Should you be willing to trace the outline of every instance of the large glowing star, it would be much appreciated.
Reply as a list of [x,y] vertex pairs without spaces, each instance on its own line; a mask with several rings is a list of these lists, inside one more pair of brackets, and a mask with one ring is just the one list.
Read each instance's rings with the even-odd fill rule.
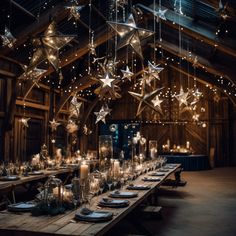
[[58,34],[56,30],[56,23],[52,22],[48,27],[43,36],[34,40],[34,45],[35,45],[37,49],[33,55],[31,61],[30,60],[29,70],[36,67],[37,65],[41,63],[45,60],[47,59],[57,72],[59,68],[59,50],[72,40],[75,37],[71,36],[67,36]]
[[107,108],[109,107],[102,106],[99,112],[94,112],[94,114],[95,114],[97,118],[96,117],[96,122],[94,123],[99,123],[97,122],[102,121],[103,123],[107,122],[105,120],[105,118],[109,113],[110,115],[111,109]]
[[107,23],[115,30],[120,37],[121,38],[118,44],[118,49],[122,48],[128,45],[130,45],[137,54],[143,59],[142,52],[140,41],[141,40],[150,36],[154,34],[154,32],[152,31],[140,28],[137,27],[133,16],[131,13],[125,23],[121,23],[108,21]]
[[7,46],[7,47],[11,48],[13,47],[16,40],[16,38],[15,38],[7,27],[5,27],[4,35],[0,35],[0,38],[1,36],[3,46]]
[[159,88],[149,93],[146,93],[144,87],[145,89],[145,85],[144,84],[141,94],[136,93],[131,91],[128,91],[129,94],[139,101],[139,103],[137,111],[136,116],[139,116],[143,111],[146,107],[148,107],[156,111],[161,113],[161,110],[157,107],[159,106],[155,107],[151,104],[152,100],[162,88]]

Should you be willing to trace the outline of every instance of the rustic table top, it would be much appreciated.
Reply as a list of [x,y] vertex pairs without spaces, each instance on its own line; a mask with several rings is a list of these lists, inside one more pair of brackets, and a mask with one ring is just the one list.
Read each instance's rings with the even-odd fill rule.
[[53,234],[60,235],[79,235],[83,236],[88,235],[102,235],[110,229],[123,218],[146,198],[155,191],[156,187],[160,186],[163,181],[170,175],[180,168],[180,164],[176,164],[173,169],[168,169],[168,172],[163,172],[165,176],[160,176],[160,181],[156,182],[145,182],[141,179],[144,177],[149,177],[150,172],[142,175],[132,182],[135,185],[147,185],[151,187],[150,189],[146,190],[133,190],[130,192],[137,192],[138,196],[134,198],[129,198],[130,203],[128,207],[122,208],[108,208],[106,207],[102,208],[97,206],[97,204],[101,198],[108,197],[109,191],[92,199],[91,210],[102,210],[112,212],[113,216],[112,220],[105,222],[99,223],[95,223],[79,221],[75,221],[74,218],[76,210],[68,211],[64,214],[55,216],[43,216],[35,217],[28,213],[14,213],[6,211],[0,212],[0,232],[7,236],[14,235],[14,236],[29,235],[48,235]]

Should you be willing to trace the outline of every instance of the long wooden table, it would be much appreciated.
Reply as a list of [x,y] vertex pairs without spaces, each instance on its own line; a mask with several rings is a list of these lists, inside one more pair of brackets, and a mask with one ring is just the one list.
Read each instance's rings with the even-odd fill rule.
[[147,190],[134,191],[138,193],[138,197],[133,198],[129,199],[130,203],[128,207],[124,208],[98,208],[97,204],[100,198],[106,197],[110,194],[108,192],[101,195],[93,199],[93,203],[91,206],[91,210],[96,210],[100,209],[112,212],[113,214],[113,219],[107,222],[97,223],[92,223],[80,221],[75,221],[74,218],[76,211],[69,211],[65,214],[54,216],[44,216],[34,217],[29,213],[14,213],[6,211],[0,212],[0,231],[1,235],[8,236],[28,236],[35,235],[33,236],[53,235],[79,235],[83,236],[94,235],[103,235],[143,201],[156,190],[168,176],[180,169],[180,165],[176,164],[175,168],[167,170],[169,172],[164,172],[165,176],[157,177],[161,179],[159,182],[143,182],[142,178],[146,176],[152,172],[149,172],[138,177],[133,183],[134,185],[141,184],[149,185],[151,188]]
[[51,170],[42,170],[42,174],[35,175],[21,176],[20,179],[12,181],[0,181],[0,190],[4,189],[5,187],[10,186],[16,187],[22,185],[27,184],[34,181],[38,181],[45,178],[49,177],[51,175],[58,175],[72,172],[76,169],[72,168],[63,168],[65,169]]

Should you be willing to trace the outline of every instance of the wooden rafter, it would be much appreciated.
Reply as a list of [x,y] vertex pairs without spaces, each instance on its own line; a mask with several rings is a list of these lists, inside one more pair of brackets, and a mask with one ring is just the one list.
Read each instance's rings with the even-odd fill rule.
[[[206,43],[229,55],[236,57],[236,42],[230,39],[226,39],[226,38],[223,39],[216,37],[215,30],[211,30],[206,28],[206,26],[199,23],[200,22],[195,22],[193,18],[182,15],[179,14],[169,9],[162,7],[162,9],[166,9],[168,10],[165,15],[167,20],[162,20],[162,23],[167,25],[170,27],[178,30],[180,25],[184,30],[184,33],[189,36],[197,39],[202,40]],[[137,4],[137,6],[145,10],[150,13],[154,13],[152,4],[148,7],[143,5],[144,4]],[[155,9],[158,10],[158,7]],[[172,23],[175,22],[175,24]]]
[[[156,46],[161,46],[161,48],[165,50],[178,57],[185,58],[185,60],[191,63],[192,65],[194,62],[194,58],[197,57],[197,61],[196,66],[212,74],[220,77],[224,77],[228,79],[231,83],[235,84],[235,83],[232,78],[234,78],[234,74],[228,68],[222,65],[220,69],[219,66],[216,66],[210,62],[206,59],[196,54],[192,53],[191,52],[191,57],[189,57],[189,53],[187,50],[183,49],[181,49],[181,53],[178,47],[174,44],[172,44],[166,41],[162,40],[162,42],[160,42],[156,43]],[[152,46],[153,48],[153,43]]]
[[13,0],[10,0],[11,3],[16,7],[29,16],[35,19],[36,19],[35,15],[33,14],[29,11]]

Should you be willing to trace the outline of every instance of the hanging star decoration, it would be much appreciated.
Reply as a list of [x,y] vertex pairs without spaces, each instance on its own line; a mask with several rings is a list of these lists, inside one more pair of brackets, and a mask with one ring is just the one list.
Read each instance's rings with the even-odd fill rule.
[[193,105],[197,103],[197,101],[198,103],[202,95],[202,91],[201,93],[198,89],[192,91],[193,101],[189,104]]
[[192,116],[193,121],[197,122],[199,119],[200,115],[196,113]]
[[73,17],[75,20],[79,20],[80,18],[80,13],[81,9],[85,6],[81,6],[74,5],[70,6],[68,6],[64,7],[68,10],[69,10],[69,14],[68,21],[72,19]]
[[108,60],[106,57],[103,63],[99,62],[98,61],[98,66],[99,64],[101,70],[101,74],[97,75],[102,78],[101,79],[92,77],[90,78],[92,79],[99,83],[100,85],[94,92],[96,95],[97,93],[101,100],[103,97],[114,99],[121,98],[121,95],[119,94],[120,88],[117,84],[120,82],[120,79],[118,75],[117,77],[115,73],[116,65],[119,63],[113,60]]
[[158,95],[156,95],[156,97],[150,101],[153,103],[154,107],[158,109],[160,111],[161,111],[162,114],[161,104],[163,101],[164,100],[160,100]]
[[227,20],[225,19],[229,18],[229,16],[227,12],[228,3],[227,1],[225,5],[224,6],[221,0],[219,0],[218,9],[217,7],[216,12],[218,12],[220,17],[224,20]]
[[29,128],[27,127],[29,127],[28,122],[31,118],[27,118],[23,117],[20,119],[19,118],[19,122],[22,123],[23,127]]
[[69,119],[66,127],[68,133],[72,133],[71,134],[77,131],[78,130],[78,126],[73,120]]
[[2,40],[2,45],[5,46],[10,47],[8,48],[13,48],[15,41],[16,43],[16,38],[15,38],[7,27],[5,27],[4,35],[0,35],[0,36]]
[[158,9],[158,11],[155,11],[154,14],[156,17],[156,21],[159,22],[160,20],[161,19],[165,21],[166,21],[166,16],[165,15],[167,11],[167,9],[161,10],[163,9]]
[[111,109],[108,108],[108,106],[102,106],[99,112],[94,112],[94,113],[96,116],[97,117],[96,120],[95,124],[96,124],[100,121],[104,122],[102,123],[106,123],[105,117],[109,114],[110,114],[111,110]]
[[131,79],[134,74],[135,73],[131,72],[127,64],[126,69],[127,70],[121,70],[122,74],[123,74],[122,79],[127,78],[130,82],[131,80]]
[[56,71],[58,71],[59,67],[59,50],[71,41],[74,37],[72,36],[59,35],[56,30],[56,23],[52,22],[44,33],[44,35],[39,38],[35,39],[34,40],[33,42],[37,49],[34,53],[30,62],[29,69],[30,70],[47,59]]
[[89,135],[93,132],[87,127],[86,123],[83,127],[83,132],[85,135]]
[[82,105],[82,102],[78,102],[78,96],[76,95],[75,94],[72,98],[71,102],[70,103],[69,109],[70,113],[69,118],[74,117],[78,118],[80,113],[80,109]]
[[25,65],[22,65],[23,70],[24,70],[23,74],[21,74],[18,78],[19,81],[26,80],[32,80],[33,82],[34,83],[39,87],[38,83],[38,79],[48,70],[46,70],[38,68],[33,68],[30,70],[27,69],[29,68]]
[[57,127],[61,124],[55,120],[55,119],[54,117],[52,121],[49,121],[50,125],[49,125],[51,129],[52,132],[57,130]]
[[154,32],[152,31],[140,28],[137,27],[134,18],[132,14],[131,13],[125,23],[121,23],[108,21],[106,22],[111,26],[113,30],[115,30],[120,37],[121,38],[117,46],[117,50],[118,49],[122,48],[128,45],[130,45],[140,58],[143,59],[142,51],[140,41],[141,40],[150,36],[154,34]]
[[156,79],[160,80],[159,73],[164,69],[163,67],[159,67],[159,65],[152,64],[149,60],[148,62],[148,71],[144,71],[145,75],[144,73],[144,78],[146,82],[149,86],[151,86],[151,82],[155,79]]
[[157,94],[163,88],[159,88],[149,93],[146,92],[146,85],[145,80],[142,85],[142,89],[141,94],[135,92],[129,91],[128,92],[129,94],[139,101],[139,103],[137,111],[136,116],[139,116],[143,111],[146,107],[148,107],[156,111],[161,113],[161,110],[154,106],[153,105],[151,102],[151,101]]
[[176,98],[179,102],[179,105],[180,107],[183,103],[183,105],[188,106],[189,93],[188,92],[184,92],[183,88],[181,85],[180,92],[179,94],[175,96]]
[[110,78],[109,73],[105,73],[104,77],[102,77],[104,78],[99,80],[102,81],[102,87],[107,87],[105,86],[112,87],[112,82],[116,79]]

